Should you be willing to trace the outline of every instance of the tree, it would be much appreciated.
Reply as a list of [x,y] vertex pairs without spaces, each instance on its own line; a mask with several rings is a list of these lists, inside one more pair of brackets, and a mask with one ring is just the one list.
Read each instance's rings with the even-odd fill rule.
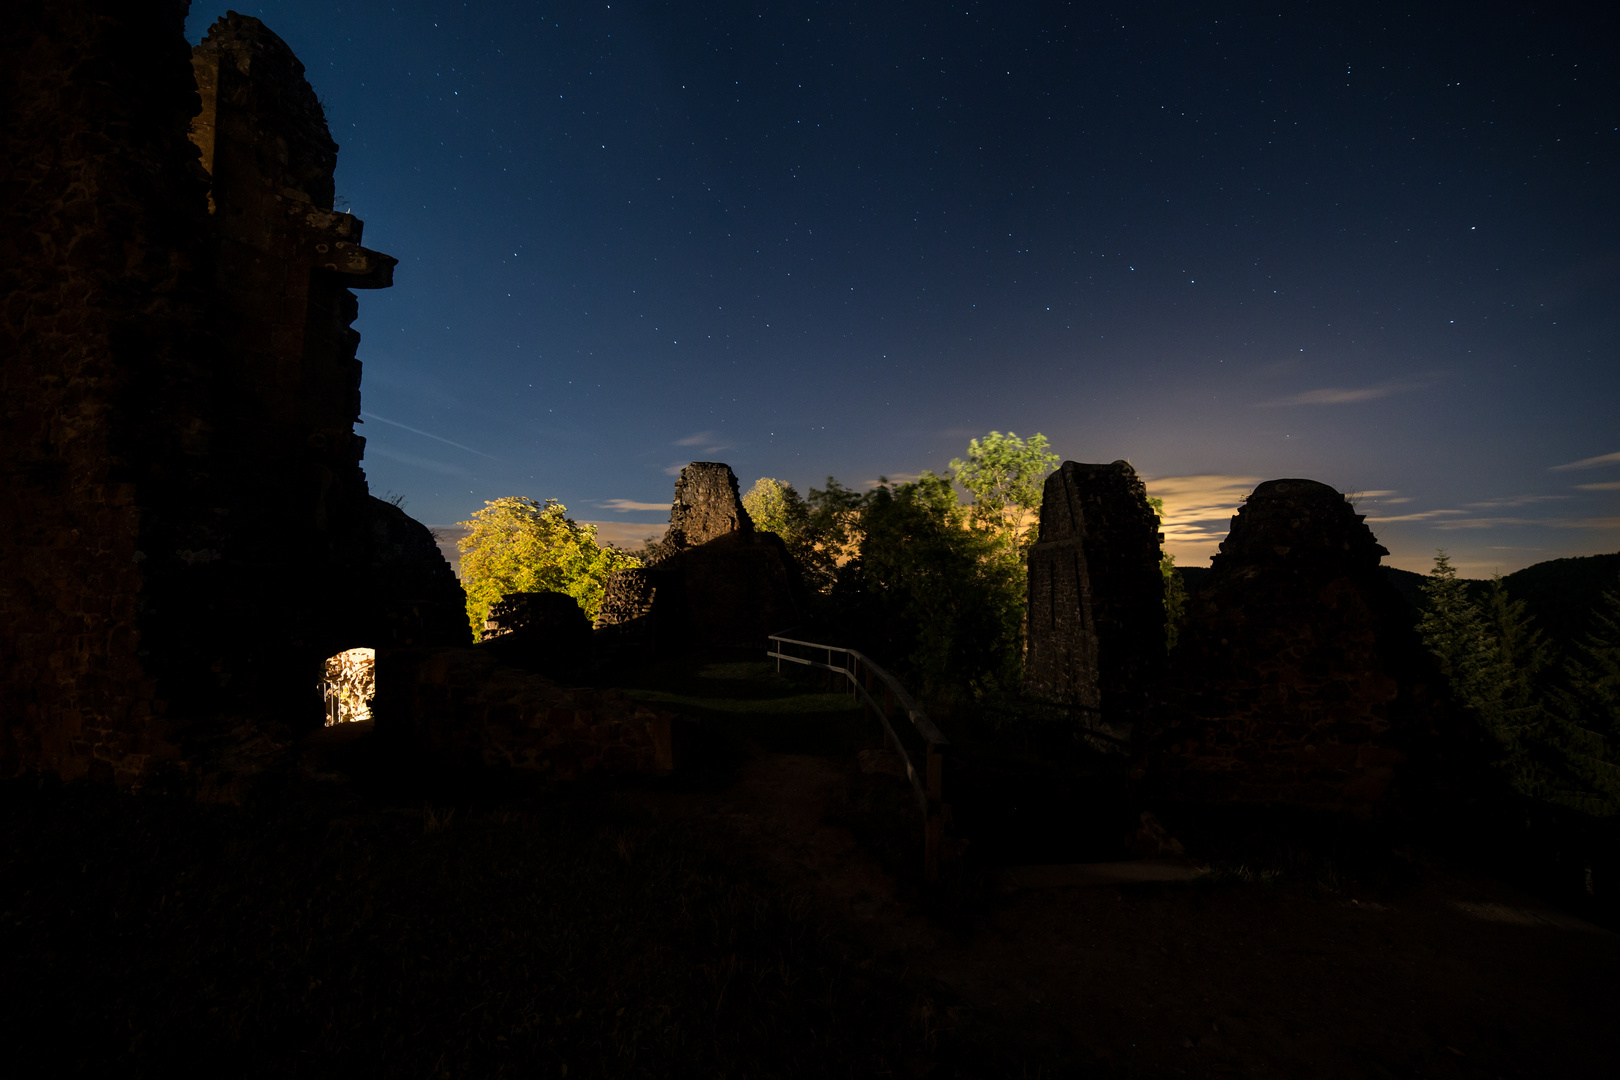
[[[933,694],[954,686],[975,695],[1017,685],[1021,655],[1023,577],[1016,562],[999,550],[999,540],[985,530],[967,528],[969,514],[948,478],[926,472],[915,481],[891,487],[886,483],[860,498],[858,557],[841,566],[834,598],[842,602],[847,625],[853,626],[876,655],[886,657]],[[848,507],[847,497],[829,501],[830,505]]]
[[1426,646],[1436,658],[1442,673],[1461,703],[1468,704],[1479,700],[1494,660],[1487,641],[1484,620],[1477,607],[1469,600],[1464,583],[1458,579],[1445,551],[1437,551],[1432,570],[1422,586],[1424,608],[1419,623],[1419,630]]
[[808,587],[816,593],[827,594],[833,586],[839,568],[858,552],[862,497],[829,476],[826,489],[810,489],[809,499],[803,498],[791,484],[774,478],[760,478],[741,500],[757,528],[778,534],[798,563]]
[[804,502],[792,485],[774,478],[760,477],[741,500],[757,529],[775,533],[785,539],[802,533],[807,522],[808,512]]
[[1419,632],[1450,685],[1453,701],[1475,720],[1496,746],[1497,765],[1520,793],[1541,799],[1559,786],[1555,720],[1548,712],[1540,677],[1551,661],[1550,649],[1528,615],[1524,601],[1510,599],[1501,575],[1494,575],[1485,608],[1473,604],[1444,551],[1439,551],[1423,589],[1425,608],[1419,622]]
[[[1186,608],[1187,596],[1184,579],[1175,565],[1175,556],[1167,551],[1161,551],[1160,569],[1164,590],[1166,652],[1173,651],[1179,642],[1179,632],[1186,619]],[[1149,497],[1147,501],[1162,525],[1165,516],[1163,498]]]
[[1425,643],[1438,660],[1451,686],[1453,701],[1478,723],[1499,749],[1497,764],[1520,794],[1597,816],[1620,815],[1620,596],[1606,592],[1595,615],[1595,628],[1562,666],[1563,686],[1550,685],[1544,673],[1554,670],[1552,651],[1527,613],[1525,601],[1512,600],[1500,575],[1494,576],[1484,606],[1473,604],[1442,551],[1424,588],[1426,608],[1419,625]]
[[999,544],[1022,561],[1035,540],[1045,479],[1052,473],[1061,458],[1050,451],[1048,439],[1039,432],[1026,441],[1009,432],[1004,435],[993,430],[982,439],[970,439],[966,460],[953,458],[949,466],[954,480],[974,495],[972,517],[975,524],[991,533]]
[[1575,654],[1564,663],[1567,686],[1557,694],[1555,711],[1560,721],[1560,744],[1577,783],[1555,794],[1552,800],[1596,816],[1620,815],[1620,592],[1606,590],[1594,615],[1594,627],[1582,642],[1575,643]]
[[607,578],[616,571],[641,565],[640,560],[614,547],[597,545],[595,526],[579,524],[566,516],[566,507],[553,498],[541,503],[526,497],[505,497],[489,502],[468,521],[458,523],[471,531],[458,544],[469,619],[475,635],[482,631],[490,607],[504,595],[517,592],[556,591],[572,596],[593,620],[599,608]]

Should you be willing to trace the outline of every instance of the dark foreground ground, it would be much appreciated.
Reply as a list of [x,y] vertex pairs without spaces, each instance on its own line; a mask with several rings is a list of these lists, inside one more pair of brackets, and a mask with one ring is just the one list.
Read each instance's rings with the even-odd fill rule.
[[285,773],[260,784],[241,806],[201,805],[184,794],[17,782],[0,785],[0,1029],[10,1072],[24,1074],[451,1076],[1135,1076],[1370,1077],[1607,1076],[1620,1072],[1620,938],[1428,851],[1225,842],[1187,822],[1190,852],[1214,868],[1190,883],[1009,889],[1008,864],[1123,858],[1117,801],[1100,775],[1042,801],[1055,779],[1004,761],[963,762],[956,789],[968,844],[939,887],[920,884],[920,833],[899,780],[856,764],[876,740],[841,699],[776,679],[757,664],[715,664],[696,672],[657,672],[630,689],[698,718],[690,769],[674,780],[544,788],[391,755],[363,725],[323,733]]

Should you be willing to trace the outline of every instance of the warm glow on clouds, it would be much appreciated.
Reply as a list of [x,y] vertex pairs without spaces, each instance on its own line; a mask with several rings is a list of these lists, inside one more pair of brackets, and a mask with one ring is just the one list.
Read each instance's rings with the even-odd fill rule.
[[1263,481],[1260,477],[1213,474],[1144,478],[1149,496],[1163,499],[1165,515],[1161,527],[1165,537],[1165,550],[1176,556],[1179,564],[1185,566],[1200,566],[1205,564],[1229,531],[1231,518],[1237,511],[1239,504]]
[[597,530],[596,537],[598,544],[630,549],[639,549],[645,540],[661,538],[668,528],[667,523],[651,524],[616,521],[582,521],[581,524],[594,525]]
[[602,501],[599,505],[603,508],[618,512],[645,511],[667,511],[670,507],[669,503],[662,503],[642,502],[619,498]]

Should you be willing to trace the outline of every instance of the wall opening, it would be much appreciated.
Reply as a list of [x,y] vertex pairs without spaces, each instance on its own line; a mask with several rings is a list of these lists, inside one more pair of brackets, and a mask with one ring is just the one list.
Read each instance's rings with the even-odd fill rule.
[[340,652],[326,659],[323,666],[322,687],[325,709],[325,726],[371,720],[371,705],[375,684],[375,648],[357,647]]

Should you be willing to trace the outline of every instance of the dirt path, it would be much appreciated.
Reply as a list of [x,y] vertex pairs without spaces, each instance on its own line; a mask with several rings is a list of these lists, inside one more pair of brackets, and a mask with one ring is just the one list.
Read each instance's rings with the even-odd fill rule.
[[1128,1075],[1284,1077],[1536,1077],[1620,1074],[1620,1048],[1612,1029],[1620,1006],[1620,938],[1551,911],[1499,883],[1432,870],[1396,899],[1356,900],[1265,884],[1109,886],[1016,891],[998,897],[970,933],[956,934],[928,918],[848,831],[826,820],[841,791],[862,780],[852,760],[762,751],[743,764],[736,782],[720,792],[650,795],[655,809],[730,830],[791,888],[805,893],[868,948],[947,988],[959,1001],[939,1022],[1010,1033],[1039,1057],[1103,1065]]

